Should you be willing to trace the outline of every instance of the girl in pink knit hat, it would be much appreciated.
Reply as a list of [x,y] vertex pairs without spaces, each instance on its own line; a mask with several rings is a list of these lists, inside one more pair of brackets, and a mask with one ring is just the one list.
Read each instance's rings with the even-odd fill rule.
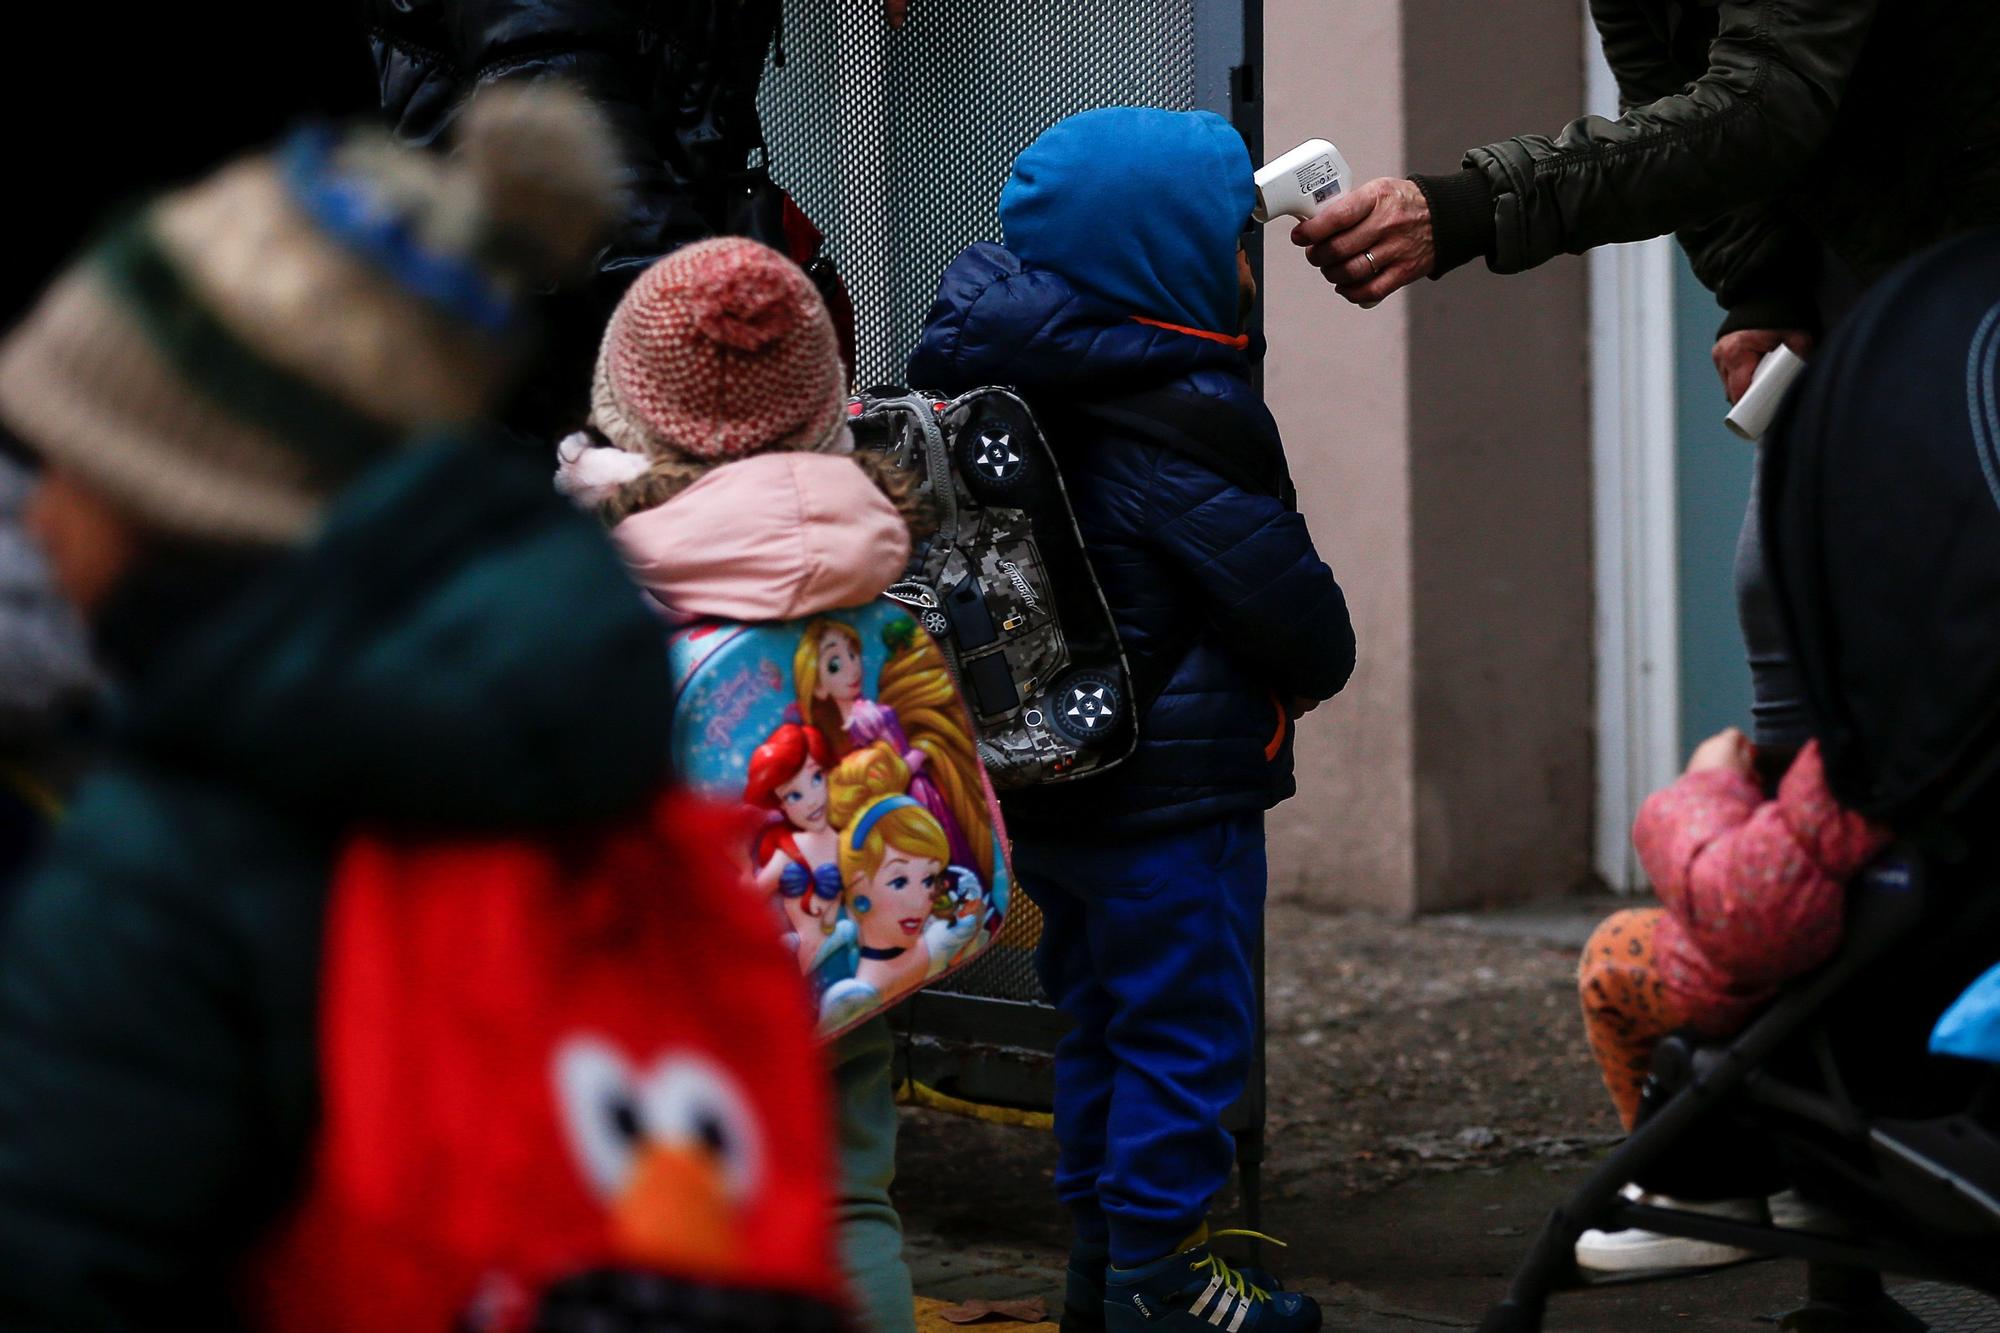
[[[598,355],[588,424],[560,445],[557,487],[616,526],[627,517],[663,506],[711,470],[756,455],[789,452],[852,456],[854,446],[846,425],[847,379],[831,319],[810,277],[775,250],[741,238],[725,237],[686,246],[655,263],[630,287],[611,318]],[[855,460],[907,517],[917,515],[907,481],[871,460]]]
[[[637,584],[672,613],[742,622],[795,620],[868,603],[901,576],[909,558],[912,522],[927,531],[910,482],[871,454],[857,456],[847,424],[847,384],[832,322],[810,278],[780,254],[747,239],[723,238],[691,245],[662,258],[633,284],[609,322],[596,368],[589,423],[560,445],[556,487],[604,519]],[[901,1226],[887,1192],[893,1174],[896,1119],[890,1074],[893,1046],[886,1019],[877,1016],[830,1046],[839,1120],[841,1244],[851,1285],[870,1329],[913,1333],[911,1278],[901,1256]],[[848,735],[815,737],[829,761],[850,749]]]

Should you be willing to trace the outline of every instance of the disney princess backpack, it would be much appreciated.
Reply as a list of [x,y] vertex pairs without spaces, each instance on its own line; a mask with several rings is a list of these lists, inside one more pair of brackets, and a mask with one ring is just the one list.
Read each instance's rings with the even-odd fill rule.
[[704,795],[748,806],[750,831],[739,851],[745,875],[771,908],[773,923],[813,987],[823,1036],[845,1031],[979,956],[999,934],[1013,893],[1001,816],[977,749],[977,733],[954,674],[936,644],[904,607],[884,600],[799,620],[763,623],[699,620],[676,629],[668,644],[675,686],[674,766],[684,783]]

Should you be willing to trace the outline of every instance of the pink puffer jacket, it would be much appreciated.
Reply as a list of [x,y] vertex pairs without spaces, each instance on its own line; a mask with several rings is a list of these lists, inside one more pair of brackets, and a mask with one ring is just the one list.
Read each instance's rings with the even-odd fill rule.
[[1765,800],[1755,780],[1729,769],[1689,773],[1645,801],[1634,826],[1634,846],[1667,911],[1655,937],[1655,962],[1669,993],[1697,1028],[1720,1036],[1734,1031],[1784,983],[1829,959],[1842,935],[1845,883],[1889,843],[1888,829],[1840,806],[1827,787],[1817,743],[1807,745],[1782,780],[1776,800]]

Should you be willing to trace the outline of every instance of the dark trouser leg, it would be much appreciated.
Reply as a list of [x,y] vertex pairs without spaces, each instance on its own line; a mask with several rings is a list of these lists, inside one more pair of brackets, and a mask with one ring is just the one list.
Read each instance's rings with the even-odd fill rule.
[[1748,654],[1753,690],[1753,739],[1760,750],[1786,755],[1802,747],[1810,737],[1802,686],[1784,632],[1764,556],[1760,515],[1760,498],[1763,451],[1760,447],[1756,479],[1753,483],[1737,552],[1735,575],[1739,622]]
[[1088,939],[1085,904],[1068,885],[1071,870],[1061,852],[1021,840],[1016,842],[1014,860],[1017,882],[1042,912],[1043,928],[1036,954],[1037,976],[1050,1000],[1073,1021],[1071,1029],[1060,1039],[1055,1056],[1055,1130],[1058,1146],[1056,1196],[1072,1214],[1078,1239],[1089,1245],[1104,1245],[1108,1233],[1097,1195],[1098,1177],[1104,1163],[1107,1119],[1115,1070],[1106,1041],[1111,1002],[1096,977]]

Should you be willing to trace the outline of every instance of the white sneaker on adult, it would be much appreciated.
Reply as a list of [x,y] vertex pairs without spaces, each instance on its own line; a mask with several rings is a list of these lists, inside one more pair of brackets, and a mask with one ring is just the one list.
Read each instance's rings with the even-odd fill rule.
[[[1753,1250],[1633,1228],[1612,1232],[1594,1229],[1583,1232],[1575,1247],[1578,1268],[1590,1273],[1630,1275],[1696,1271],[1730,1265],[1754,1257]],[[1622,1192],[1627,1199],[1647,1205],[1759,1224],[1770,1222],[1766,1201],[1760,1198],[1694,1203],[1643,1192],[1629,1184]]]

